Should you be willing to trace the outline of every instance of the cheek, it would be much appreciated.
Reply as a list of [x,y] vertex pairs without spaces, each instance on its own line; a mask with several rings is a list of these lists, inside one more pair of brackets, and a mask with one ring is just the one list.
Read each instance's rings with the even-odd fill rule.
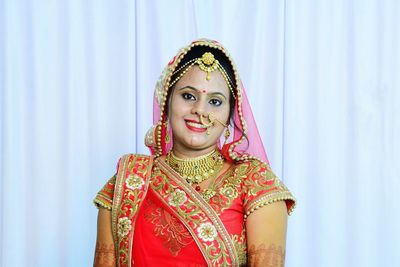
[[189,114],[191,109],[189,105],[183,101],[179,99],[179,96],[175,96],[170,103],[171,104],[169,108],[168,118],[171,124],[175,130],[180,127],[181,127],[184,122],[184,118]]
[[225,123],[226,124],[230,123],[229,122],[228,119],[229,121],[229,106],[225,106],[221,112],[219,113],[221,114],[220,118],[221,122]]
[[173,95],[170,100],[169,103],[169,108],[168,110],[169,114],[169,118],[170,118],[180,113],[180,109],[181,105],[179,102],[179,97],[177,95]]

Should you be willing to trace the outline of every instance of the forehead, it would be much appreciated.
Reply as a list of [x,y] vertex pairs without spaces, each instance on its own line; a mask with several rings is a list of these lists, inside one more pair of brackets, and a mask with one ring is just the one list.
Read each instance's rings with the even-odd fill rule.
[[210,73],[210,79],[208,80],[206,79],[207,75],[207,72],[203,71],[196,65],[192,66],[176,84],[175,89],[180,89],[186,86],[190,86],[200,90],[205,90],[209,93],[213,93],[216,92],[224,94],[227,97],[229,93],[229,88],[224,78],[220,72],[216,70]]

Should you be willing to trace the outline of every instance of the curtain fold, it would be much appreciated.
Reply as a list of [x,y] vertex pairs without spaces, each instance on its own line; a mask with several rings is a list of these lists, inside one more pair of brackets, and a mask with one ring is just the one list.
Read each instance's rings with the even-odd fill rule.
[[0,266],[88,266],[92,264],[95,242],[97,212],[91,202],[96,192],[114,173],[118,158],[125,153],[148,153],[143,142],[146,131],[151,126],[153,89],[162,69],[179,48],[197,38],[205,37],[218,40],[228,48],[237,64],[273,169],[297,197],[299,204],[289,220],[286,266],[400,266],[396,248],[400,240],[398,207],[400,186],[400,110],[399,106],[400,96],[400,4],[396,0],[338,1],[322,2],[317,0],[255,1],[234,0],[150,1],[24,1],[0,0],[0,243]]

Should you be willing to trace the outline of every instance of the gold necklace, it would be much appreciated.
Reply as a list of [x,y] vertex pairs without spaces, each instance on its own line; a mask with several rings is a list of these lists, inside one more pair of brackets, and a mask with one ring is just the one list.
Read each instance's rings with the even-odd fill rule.
[[217,175],[222,168],[224,160],[218,149],[204,155],[194,158],[190,158],[182,159],[175,156],[172,150],[166,155],[166,161],[169,166],[177,172],[190,184],[198,184],[208,179]]

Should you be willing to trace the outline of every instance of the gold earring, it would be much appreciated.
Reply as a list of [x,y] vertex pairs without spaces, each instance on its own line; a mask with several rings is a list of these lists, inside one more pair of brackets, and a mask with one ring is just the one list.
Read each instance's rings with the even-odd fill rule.
[[165,138],[165,142],[167,145],[170,141],[169,131],[168,126],[168,119],[165,123],[166,133]]
[[228,139],[230,135],[230,132],[228,126],[225,131],[225,135],[224,133],[225,139]]
[[225,142],[226,142],[230,135],[229,127],[226,127],[225,133],[224,134],[225,138]]

